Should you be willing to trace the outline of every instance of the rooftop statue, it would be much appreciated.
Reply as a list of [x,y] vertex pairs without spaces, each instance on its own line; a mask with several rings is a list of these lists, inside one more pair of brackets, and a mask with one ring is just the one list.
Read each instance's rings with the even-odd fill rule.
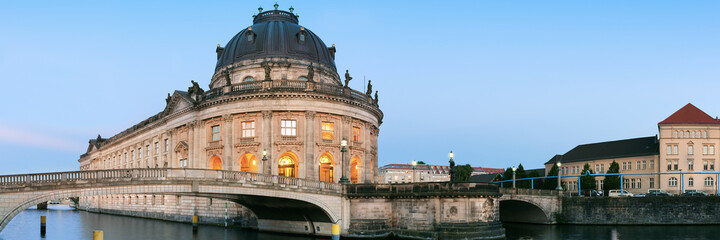
[[375,91],[374,102],[374,103],[377,107],[378,103],[378,91]]
[[368,82],[366,94],[369,98],[370,97],[372,93],[372,87],[371,80],[368,80]]
[[353,79],[352,78],[349,73],[349,70],[346,70],[345,77],[345,82],[344,87],[348,87],[349,81]]
[[313,82],[314,80],[314,69],[312,61],[308,67],[308,70],[307,77],[309,81]]
[[265,80],[271,80],[270,73],[271,73],[271,69],[270,65],[266,62],[265,62],[261,64],[264,69],[265,73]]

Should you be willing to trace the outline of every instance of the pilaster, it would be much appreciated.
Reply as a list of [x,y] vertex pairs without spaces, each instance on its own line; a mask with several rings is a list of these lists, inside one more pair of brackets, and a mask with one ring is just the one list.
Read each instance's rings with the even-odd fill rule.
[[259,158],[262,171],[261,172],[265,174],[271,174],[271,167],[274,160],[272,155],[273,151],[271,143],[272,143],[272,111],[268,110],[262,112],[263,119],[262,130],[262,140],[261,144],[262,148],[260,151],[266,150],[267,154],[267,161],[262,161],[262,156],[258,157]]
[[234,124],[232,115],[228,114],[223,115],[224,125],[224,152],[223,169],[228,170],[239,171],[238,164],[234,162],[235,156],[233,149],[233,133],[232,129]]
[[319,180],[318,171],[318,164],[315,164],[315,159],[314,155],[316,146],[315,133],[317,131],[315,119],[315,111],[305,111],[305,124],[305,138],[304,142],[305,146],[305,168],[304,170],[306,174],[304,179]]

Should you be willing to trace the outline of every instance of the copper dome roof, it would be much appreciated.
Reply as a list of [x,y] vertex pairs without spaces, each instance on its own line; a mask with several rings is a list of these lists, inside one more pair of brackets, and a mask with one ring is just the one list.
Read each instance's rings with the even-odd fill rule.
[[334,52],[332,53],[319,37],[309,30],[299,25],[297,17],[292,13],[280,10],[273,10],[260,13],[254,17],[253,25],[242,30],[230,40],[224,48],[219,48],[218,60],[216,66],[216,71],[235,62],[250,59],[270,57],[286,57],[304,59],[326,65],[336,71],[334,60]]

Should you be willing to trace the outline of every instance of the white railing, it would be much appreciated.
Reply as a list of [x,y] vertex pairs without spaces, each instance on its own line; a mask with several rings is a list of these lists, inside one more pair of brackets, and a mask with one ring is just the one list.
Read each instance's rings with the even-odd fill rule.
[[53,186],[61,184],[99,182],[126,181],[131,181],[158,180],[165,180],[169,181],[178,180],[186,180],[214,182],[220,181],[231,183],[235,182],[240,183],[250,183],[265,186],[275,186],[289,188],[296,188],[308,190],[313,190],[342,193],[342,184],[325,182],[273,175],[247,172],[218,170],[202,169],[172,168],[147,168],[145,169],[118,169],[63,172],[44,173],[13,175],[0,175],[0,193],[3,189],[31,187]]

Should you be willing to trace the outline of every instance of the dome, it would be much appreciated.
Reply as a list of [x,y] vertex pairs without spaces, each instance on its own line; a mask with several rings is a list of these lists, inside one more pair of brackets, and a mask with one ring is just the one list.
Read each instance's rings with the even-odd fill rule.
[[328,48],[318,36],[311,31],[299,25],[297,16],[289,12],[278,10],[273,10],[260,13],[255,16],[252,26],[248,27],[241,31],[230,40],[224,48],[218,48],[218,60],[216,66],[216,71],[224,67],[243,60],[271,57],[284,57],[297,58],[311,61],[326,65],[336,71],[334,60],[334,47]]

